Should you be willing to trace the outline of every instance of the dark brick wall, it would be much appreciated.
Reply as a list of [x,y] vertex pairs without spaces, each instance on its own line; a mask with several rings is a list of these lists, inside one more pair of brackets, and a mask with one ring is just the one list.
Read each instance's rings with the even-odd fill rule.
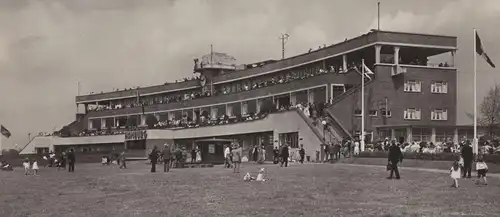
[[[376,66],[375,72],[377,76],[375,81],[365,86],[366,130],[373,130],[373,126],[396,125],[417,125],[448,126],[456,124],[456,104],[457,100],[456,93],[456,70],[449,69],[415,68],[408,68],[406,73],[391,77],[391,66]],[[360,89],[334,105],[329,109],[347,130],[359,130],[361,127],[361,117],[354,117],[354,109],[361,109],[360,95]],[[405,80],[418,80],[422,81],[422,93],[405,93],[403,90]],[[439,81],[443,80],[448,82],[448,94],[435,94],[430,92],[430,86],[432,81]],[[430,116],[431,110],[445,107],[448,111],[448,121],[431,121]],[[421,108],[421,120],[404,120],[403,114],[405,108]],[[392,117],[386,118],[382,118],[380,113],[381,103],[385,103],[385,97],[388,97],[388,108],[392,113]],[[368,117],[368,110],[378,110],[378,117]]]

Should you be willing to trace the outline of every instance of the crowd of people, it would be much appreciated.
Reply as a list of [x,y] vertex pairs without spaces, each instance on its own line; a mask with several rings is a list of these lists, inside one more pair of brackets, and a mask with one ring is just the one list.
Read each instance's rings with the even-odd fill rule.
[[[187,91],[182,93],[166,94],[159,96],[149,96],[139,97],[139,100],[135,98],[131,99],[119,100],[109,105],[98,105],[90,110],[106,110],[127,108],[144,106],[158,104],[164,104],[189,100],[205,97],[232,94],[244,91],[248,91],[279,84],[287,83],[298,80],[302,80],[319,75],[330,73],[339,73],[344,71],[340,65],[330,65],[325,68],[320,64],[316,64],[307,68],[296,70],[292,70],[265,75],[254,78],[247,79],[226,84],[222,84],[218,87],[214,87],[212,94],[208,93],[203,93],[201,89],[194,91]],[[348,65],[349,69],[353,67],[354,63]]]
[[[411,143],[401,142],[402,152],[408,152],[429,153],[433,154],[442,152],[449,153],[459,153],[465,143],[470,143],[467,145],[471,145],[470,142],[463,138],[463,141],[459,143],[455,143],[451,141],[443,142],[437,142],[437,143],[422,141],[421,142],[415,141]],[[500,152],[500,144],[495,140],[493,141],[480,141],[479,146],[479,154],[491,154],[495,153]],[[372,144],[366,144],[366,151],[388,151],[390,145],[389,138],[386,138],[382,141],[378,141]]]

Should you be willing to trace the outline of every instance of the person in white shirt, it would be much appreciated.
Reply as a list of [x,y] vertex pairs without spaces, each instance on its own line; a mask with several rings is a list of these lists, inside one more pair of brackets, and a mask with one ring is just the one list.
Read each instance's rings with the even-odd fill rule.
[[231,152],[229,145],[227,146],[226,147],[224,152],[224,156],[226,163],[226,168],[230,168],[231,166],[230,158]]
[[38,164],[36,158],[33,162],[32,167],[33,172],[33,176],[37,176],[38,174],[39,166],[38,168]]
[[476,184],[481,184],[481,180],[482,178],[483,182],[482,184],[487,185],[487,181],[486,176],[488,170],[488,166],[487,165],[484,161],[482,156],[480,156],[477,163],[476,164],[476,168],[478,176],[478,180],[477,180]]
[[452,186],[453,187],[458,188],[458,179],[460,179],[461,175],[461,169],[457,160],[453,164],[453,165],[450,170],[450,176],[454,182]]

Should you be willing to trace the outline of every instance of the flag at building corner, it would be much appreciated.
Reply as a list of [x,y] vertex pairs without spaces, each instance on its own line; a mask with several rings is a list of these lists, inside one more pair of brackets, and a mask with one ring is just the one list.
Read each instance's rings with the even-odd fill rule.
[[368,79],[372,80],[372,77],[371,79],[370,75],[374,75],[374,72],[369,69],[369,67],[367,67],[364,63],[363,61],[362,66],[364,70],[365,75]]
[[495,65],[487,54],[484,49],[480,38],[476,30],[476,36],[475,34],[476,40],[476,53],[484,58],[489,65],[494,68],[496,67]]
[[0,133],[6,137],[9,138],[11,136],[11,132],[2,125],[0,125]]

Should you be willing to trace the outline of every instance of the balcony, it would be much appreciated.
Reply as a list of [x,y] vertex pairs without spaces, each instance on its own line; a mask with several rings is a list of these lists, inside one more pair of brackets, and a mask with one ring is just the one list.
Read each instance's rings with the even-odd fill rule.
[[[328,73],[319,75],[302,80],[296,80],[289,83],[279,84],[237,93],[224,95],[219,95],[191,100],[184,101],[165,104],[158,104],[146,106],[144,108],[144,112],[152,112],[173,110],[207,106],[215,104],[229,103],[258,98],[256,97],[261,97],[280,94],[288,92],[296,91],[300,89],[305,89],[325,85],[329,82],[342,83],[350,83],[357,82],[360,76],[354,73],[340,74]],[[127,108],[112,110],[90,111],[88,116],[92,118],[98,117],[115,116],[121,116],[125,115],[138,114],[142,113],[142,107],[135,107],[133,108]]]

